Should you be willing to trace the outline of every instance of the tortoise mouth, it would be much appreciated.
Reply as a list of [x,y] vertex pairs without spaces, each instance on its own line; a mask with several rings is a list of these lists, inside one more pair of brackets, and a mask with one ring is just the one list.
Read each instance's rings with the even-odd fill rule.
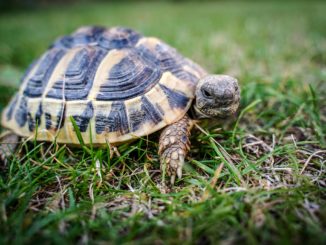
[[235,114],[239,106],[239,99],[237,98],[236,100],[223,106],[219,105],[218,107],[214,106],[212,106],[209,104],[200,104],[195,103],[194,106],[195,117],[200,119],[204,118],[208,118],[225,119]]
[[234,103],[229,106],[220,108],[221,109],[217,110],[218,112],[216,116],[215,117],[222,119],[224,119],[231,116],[235,114],[239,106],[239,103]]

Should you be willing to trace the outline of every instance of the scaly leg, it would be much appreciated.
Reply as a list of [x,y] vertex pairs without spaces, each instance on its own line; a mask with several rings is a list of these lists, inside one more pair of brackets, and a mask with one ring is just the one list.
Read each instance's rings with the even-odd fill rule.
[[186,114],[182,119],[166,127],[162,132],[160,136],[159,145],[159,150],[158,152],[160,156],[161,168],[162,170],[166,169],[166,173],[171,177],[171,184],[174,184],[176,176],[181,179],[182,175],[182,169],[186,155],[190,148],[190,142],[189,138],[191,129],[193,126],[193,122]]
[[0,135],[0,161],[6,164],[9,157],[10,157],[17,147],[19,143],[20,137],[12,132],[10,131],[6,131]]

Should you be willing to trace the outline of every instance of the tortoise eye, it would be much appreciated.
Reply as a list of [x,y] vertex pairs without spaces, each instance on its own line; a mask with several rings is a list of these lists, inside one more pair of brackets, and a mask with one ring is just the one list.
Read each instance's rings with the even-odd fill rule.
[[205,98],[211,99],[213,97],[211,93],[207,90],[206,89],[202,89],[202,94],[203,94]]

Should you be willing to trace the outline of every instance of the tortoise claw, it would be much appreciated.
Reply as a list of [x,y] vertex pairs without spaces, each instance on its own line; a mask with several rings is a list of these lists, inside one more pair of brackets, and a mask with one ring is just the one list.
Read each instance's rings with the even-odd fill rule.
[[177,175],[173,174],[172,173],[170,181],[171,185],[174,185],[176,176]]
[[184,160],[185,158],[183,153],[180,154],[180,150],[179,152],[179,163],[178,161],[176,172],[179,179],[183,178],[182,177],[182,169],[184,164]]
[[184,162],[185,161],[177,161],[179,162],[174,162],[177,164],[173,167],[177,166],[178,167],[174,168],[171,169],[172,166],[170,166],[170,168],[168,172],[169,173],[170,171],[171,179],[170,181],[172,185],[174,185],[176,177],[179,179],[183,178],[182,177],[182,169]]
[[[177,176],[179,180],[180,179],[182,178],[182,168],[184,164],[184,156],[183,152],[179,151],[179,149],[173,148],[169,148],[162,154],[161,159],[161,167],[163,171],[165,169],[168,176],[172,176],[170,181],[173,186],[175,182]],[[171,156],[176,155],[174,154],[178,153],[178,157],[171,160]]]
[[178,179],[181,179],[182,177],[182,167],[178,167],[177,169],[177,173]]

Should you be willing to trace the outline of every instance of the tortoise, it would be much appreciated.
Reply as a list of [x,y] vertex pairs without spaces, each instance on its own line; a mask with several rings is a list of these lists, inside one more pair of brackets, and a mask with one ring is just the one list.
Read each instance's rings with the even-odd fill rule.
[[173,48],[156,37],[146,37],[131,29],[122,27],[107,28],[96,26],[86,26],[78,29],[72,34],[58,38],[41,57],[32,63],[21,80],[20,90],[13,97],[2,113],[2,126],[8,130],[1,138],[2,159],[15,149],[20,137],[42,141],[54,141],[60,143],[76,145],[81,144],[74,129],[78,127],[84,143],[100,146],[109,144],[113,146],[151,134],[162,129],[159,141],[159,152],[161,165],[171,177],[171,182],[174,183],[176,176],[181,177],[183,164],[190,145],[189,136],[195,120],[206,119],[225,118],[234,114],[238,108],[240,97],[240,89],[236,79],[226,75],[211,75],[196,63],[184,57]]

